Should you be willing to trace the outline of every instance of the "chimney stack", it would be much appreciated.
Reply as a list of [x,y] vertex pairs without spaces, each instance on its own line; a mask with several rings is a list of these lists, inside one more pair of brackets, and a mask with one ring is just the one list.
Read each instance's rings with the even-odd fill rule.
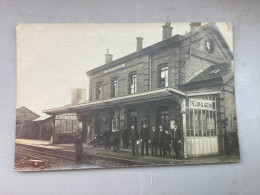
[[171,23],[167,23],[166,21],[166,24],[162,26],[163,28],[163,34],[162,39],[164,40],[170,38],[172,36],[172,32],[173,28],[171,27]]
[[191,22],[190,25],[190,32],[192,32],[200,27],[201,27],[201,22]]
[[86,91],[85,89],[73,88],[71,90],[71,105],[75,105],[83,103],[86,101]]
[[109,54],[109,49],[107,49],[107,53],[105,55],[105,64],[112,62],[113,55],[111,54]]
[[143,39],[144,38],[140,37],[135,38],[137,39],[137,51],[142,50],[142,43]]

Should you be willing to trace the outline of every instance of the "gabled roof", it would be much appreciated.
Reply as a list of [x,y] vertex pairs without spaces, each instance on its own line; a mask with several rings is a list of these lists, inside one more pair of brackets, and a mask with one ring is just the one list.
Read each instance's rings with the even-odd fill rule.
[[[231,59],[233,59],[233,53],[228,44],[226,40],[216,24],[214,23],[209,23],[200,27],[191,34],[194,35],[198,33],[202,33],[200,32],[207,29],[209,29],[213,30],[216,34],[218,38],[218,39],[224,48],[227,52]],[[185,39],[188,39],[190,35],[190,32],[188,33],[182,37]]]
[[[169,46],[174,47],[178,46],[180,42],[189,38],[190,37],[190,33],[185,34],[187,35],[180,35],[178,34],[169,38],[152,45],[140,50],[125,56],[106,64],[100,66],[91,70],[87,71],[87,75],[89,76],[99,72],[106,69],[113,67],[113,66],[122,64],[132,59],[145,55],[157,52],[159,52],[169,47]],[[223,47],[226,49],[231,59],[233,59],[233,54],[225,39],[219,29],[215,23],[210,23],[200,27],[195,31],[192,34],[192,36],[204,30],[208,29],[212,29],[216,34]]]
[[42,116],[41,116],[38,118],[33,120],[34,122],[47,120],[48,119],[52,117],[53,116],[51,116],[47,114],[43,113]]
[[31,110],[24,106],[17,108],[16,111],[24,110],[28,110],[26,111],[30,112],[37,117],[41,117],[40,116]]
[[187,83],[179,86],[179,88],[185,90],[189,89],[193,89],[203,87],[221,84],[227,81],[227,75],[228,77],[228,78],[232,78],[233,74],[233,71],[230,64],[225,63],[223,64],[219,64],[211,66],[207,68]]
[[189,83],[201,81],[206,80],[212,79],[224,76],[228,74],[230,72],[231,68],[229,64],[225,63],[224,64],[220,64],[211,66],[206,69],[199,74],[195,77],[189,81]]

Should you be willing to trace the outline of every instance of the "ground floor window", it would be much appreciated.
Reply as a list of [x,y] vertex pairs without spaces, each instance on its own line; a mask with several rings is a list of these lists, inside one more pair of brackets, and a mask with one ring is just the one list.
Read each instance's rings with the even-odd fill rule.
[[68,113],[64,114],[61,114],[56,116],[55,119],[55,132],[57,133],[68,134],[76,132],[77,128],[79,125],[79,121],[77,120],[77,116],[73,113]]
[[55,120],[55,132],[58,133],[72,133],[76,132],[76,130],[79,124],[79,122],[75,120]]

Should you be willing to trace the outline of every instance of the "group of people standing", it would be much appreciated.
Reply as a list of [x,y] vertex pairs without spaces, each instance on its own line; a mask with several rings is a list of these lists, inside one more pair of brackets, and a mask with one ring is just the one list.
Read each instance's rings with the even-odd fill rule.
[[132,153],[134,157],[135,153],[136,144],[139,142],[141,143],[141,153],[143,157],[144,155],[144,148],[146,151],[146,156],[150,155],[149,154],[149,145],[150,143],[151,147],[152,156],[157,156],[170,158],[171,147],[172,149],[173,147],[175,154],[176,158],[179,159],[181,158],[181,132],[179,128],[175,124],[175,128],[171,130],[171,132],[167,131],[169,130],[164,130],[162,125],[159,126],[159,130],[156,130],[155,126],[152,126],[152,128],[150,131],[146,126],[144,123],[140,131],[140,136],[134,126],[131,126],[130,137],[130,141],[132,145]]
[[[141,147],[141,155],[144,156],[144,151],[147,157],[149,154],[149,145],[150,143],[152,156],[157,156],[170,158],[171,148],[173,148],[177,159],[181,159],[181,133],[180,129],[175,123],[175,127],[169,131],[168,130],[164,130],[162,125],[160,125],[158,131],[153,125],[150,131],[147,127],[145,123],[140,130],[140,134],[133,124],[129,132],[124,125],[121,131],[122,133],[123,148],[128,149],[131,143],[132,155],[135,156],[138,151]],[[112,134],[112,139],[114,148],[114,152],[119,151],[120,139],[120,131],[113,131]],[[106,149],[110,148],[110,134],[107,132],[105,132],[104,137],[104,144]]]
[[[181,159],[181,131],[179,127],[175,123],[175,127],[169,131],[168,130],[164,130],[162,125],[160,125],[158,131],[153,125],[150,131],[144,123],[140,130],[140,134],[133,124],[131,127],[131,130],[129,131],[123,126],[122,132],[123,148],[128,149],[131,143],[132,155],[135,156],[138,152],[139,148],[141,148],[141,155],[144,156],[144,150],[147,157],[149,154],[149,143],[151,146],[151,150],[152,156],[157,156],[170,158],[171,147],[173,148],[175,153],[176,159]],[[75,137],[76,161],[78,164],[81,160],[83,151],[82,142],[82,137],[81,132],[79,127]],[[115,152],[119,151],[120,145],[120,135],[121,135],[120,131],[113,131],[112,134],[112,140],[114,149],[114,153]],[[105,149],[110,149],[111,141],[111,134],[108,130],[104,134],[104,143]]]

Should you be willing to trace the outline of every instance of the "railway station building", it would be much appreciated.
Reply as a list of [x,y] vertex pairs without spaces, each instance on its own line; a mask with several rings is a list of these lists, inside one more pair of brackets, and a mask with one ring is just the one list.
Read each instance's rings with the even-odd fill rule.
[[[143,37],[137,37],[137,51],[116,60],[112,59],[113,55],[108,51],[105,55],[105,64],[86,72],[89,77],[89,101],[74,105],[46,110],[44,112],[52,115],[55,127],[53,140],[58,140],[59,131],[62,131],[58,119],[70,116],[74,121],[75,115],[82,126],[83,136],[87,142],[97,134],[102,134],[106,131],[120,130],[125,126],[128,130],[133,124],[139,132],[143,123],[149,127],[163,125],[164,130],[172,130],[175,122],[182,128],[182,153],[185,158],[196,156],[223,154],[229,153],[230,140],[237,139],[237,132],[234,87],[233,54],[217,25],[212,23],[202,26],[199,22],[190,23],[190,32],[183,35],[176,35],[172,36],[173,28],[170,23],[166,23],[163,27],[162,41],[148,47],[142,48]],[[72,121],[70,131],[74,131]]]

